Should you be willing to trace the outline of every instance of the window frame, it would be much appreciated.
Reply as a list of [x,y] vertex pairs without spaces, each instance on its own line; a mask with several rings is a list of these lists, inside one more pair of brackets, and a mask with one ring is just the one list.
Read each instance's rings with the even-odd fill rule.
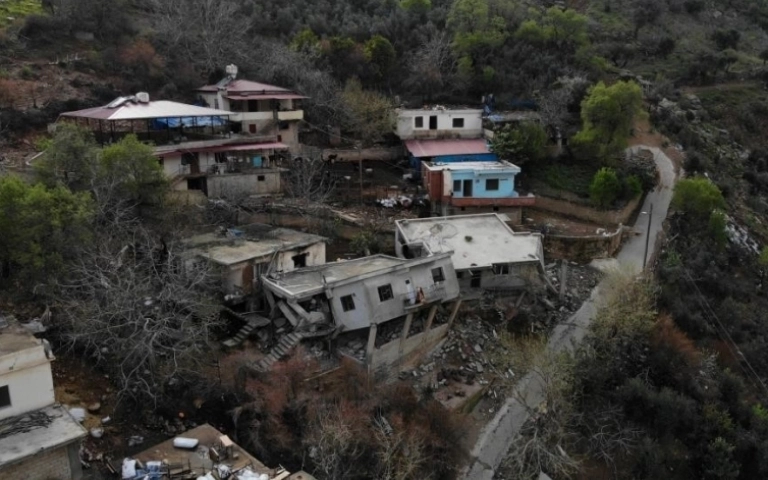
[[355,310],[356,306],[354,301],[353,294],[342,296],[340,298],[340,302],[343,312],[347,312]]
[[465,119],[462,117],[456,117],[452,118],[452,128],[465,128]]
[[510,265],[508,264],[494,264],[492,265],[493,273],[496,275],[509,275],[510,273]]
[[431,273],[433,281],[433,283],[437,284],[440,283],[445,282],[446,279],[445,274],[443,267],[439,266],[431,269]]
[[[462,191],[462,184],[461,180],[453,180],[453,192],[457,193],[461,193]],[[458,184],[458,189],[457,187]]]
[[[500,188],[500,180],[497,178],[487,178],[485,182],[485,190],[488,191],[498,191]],[[490,182],[495,182],[495,187],[491,187],[492,183]]]
[[12,407],[12,401],[10,393],[10,385],[4,385],[0,387],[0,410]]
[[257,182],[264,182],[266,179],[265,175],[257,175]]
[[391,284],[386,284],[377,287],[377,292],[381,303],[394,299],[394,293]]
[[414,128],[424,128],[424,116],[415,116],[414,119]]

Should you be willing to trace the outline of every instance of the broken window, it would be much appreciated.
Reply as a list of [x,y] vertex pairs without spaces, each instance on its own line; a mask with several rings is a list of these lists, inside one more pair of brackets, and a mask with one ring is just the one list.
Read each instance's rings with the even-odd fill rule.
[[394,298],[392,288],[390,284],[385,285],[378,287],[378,293],[380,301],[383,302]]
[[463,278],[463,272],[456,272],[457,279],[459,279]]
[[456,192],[461,192],[461,180],[454,180],[453,183],[453,191]]
[[423,128],[424,124],[424,120],[423,116],[416,116],[418,117],[414,117],[414,127],[417,128]]
[[493,270],[494,274],[499,275],[508,275],[510,272],[509,265],[507,264],[494,264],[493,266]]
[[0,387],[0,408],[3,408],[11,406],[11,401],[10,397],[9,386],[5,385],[7,386],[4,386]]
[[340,299],[342,308],[344,312],[347,312],[355,309],[355,304],[352,295],[345,295],[347,296],[342,296]]
[[307,253],[303,253],[292,257],[294,268],[299,268],[306,267],[307,265],[307,259],[308,255]]
[[434,283],[437,283],[445,281],[445,279],[444,272],[442,267],[438,267],[431,270],[432,276]]
[[472,271],[471,274],[470,288],[480,288],[481,286],[481,272],[476,271]]
[[486,179],[486,190],[489,191],[495,191],[499,189],[499,179]]
[[263,175],[258,175],[257,177],[257,181],[265,181],[265,176]]
[[455,128],[464,128],[464,118],[453,118],[452,121],[452,127]]

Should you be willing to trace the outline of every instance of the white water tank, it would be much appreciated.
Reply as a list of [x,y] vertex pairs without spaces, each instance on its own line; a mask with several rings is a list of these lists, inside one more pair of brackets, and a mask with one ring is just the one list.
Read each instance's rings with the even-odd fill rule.
[[226,75],[234,79],[237,75],[238,71],[238,67],[233,64],[229,64],[231,65],[227,65],[225,69]]
[[139,103],[149,103],[150,101],[150,97],[148,93],[146,92],[139,92],[136,94],[136,98]]

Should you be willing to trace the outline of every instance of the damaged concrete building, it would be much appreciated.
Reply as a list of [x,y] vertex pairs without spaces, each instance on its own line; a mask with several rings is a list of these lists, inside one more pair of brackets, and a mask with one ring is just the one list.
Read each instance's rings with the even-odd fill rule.
[[395,247],[397,255],[402,258],[419,258],[446,253],[450,253],[462,294],[467,298],[480,294],[485,291],[501,294],[510,291],[528,288],[540,282],[544,270],[542,238],[538,233],[514,232],[501,215],[493,213],[472,215],[396,220]]
[[[293,326],[293,333],[284,337],[270,356],[261,362],[261,369],[266,368],[306,336],[316,336],[315,332],[332,335],[341,344],[356,346],[347,353],[340,349],[341,355],[347,355],[366,365],[371,372],[379,372],[389,376],[426,353],[444,337],[457,313],[459,287],[449,252],[420,258],[406,259],[378,255],[262,276],[262,280],[269,303]],[[383,335],[381,330],[396,330]]]
[[197,259],[204,259],[209,261],[221,270],[223,292],[228,303],[239,303],[251,297],[261,292],[261,276],[271,272],[286,272],[299,268],[324,264],[326,260],[326,238],[316,235],[293,230],[260,224],[251,224],[231,229],[226,229],[189,238],[184,241],[186,258],[193,263]]

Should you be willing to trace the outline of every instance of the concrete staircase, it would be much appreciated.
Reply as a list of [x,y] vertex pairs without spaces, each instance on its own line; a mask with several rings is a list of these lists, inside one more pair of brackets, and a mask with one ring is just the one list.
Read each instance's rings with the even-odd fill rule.
[[264,372],[268,371],[274,363],[290,353],[300,342],[305,337],[302,333],[292,332],[283,336],[278,344],[272,349],[268,355],[258,362],[255,363],[254,368],[259,371]]
[[257,315],[249,314],[247,323],[232,337],[222,342],[225,347],[232,348],[238,346],[257,328],[263,327],[269,324],[270,320],[264,317]]

